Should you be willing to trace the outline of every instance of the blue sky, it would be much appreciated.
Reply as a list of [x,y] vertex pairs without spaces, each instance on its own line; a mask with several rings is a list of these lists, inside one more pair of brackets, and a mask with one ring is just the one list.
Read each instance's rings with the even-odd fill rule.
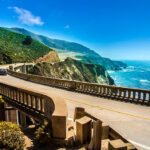
[[41,0],[0,0],[0,26],[15,27],[22,27],[34,32],[46,35],[50,37],[77,42],[78,42],[96,51],[103,56],[108,57],[114,59],[123,60],[121,59],[127,60],[131,59],[136,60],[150,60],[150,0]]

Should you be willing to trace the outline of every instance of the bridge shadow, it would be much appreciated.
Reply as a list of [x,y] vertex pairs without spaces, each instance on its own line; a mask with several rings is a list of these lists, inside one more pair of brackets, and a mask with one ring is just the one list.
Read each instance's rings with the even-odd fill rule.
[[37,128],[38,127],[33,126],[35,125],[32,125],[28,126],[29,127],[23,129],[23,132],[25,136],[25,142],[26,146],[25,150],[57,150],[60,148],[58,147],[57,147],[51,143],[44,144],[40,145],[35,139],[35,134],[34,134]]
[[35,125],[31,125],[26,128],[22,129],[23,132],[25,136],[25,143],[26,145],[25,150],[77,150],[86,146],[87,144],[86,145],[82,145],[75,147],[70,148],[62,147],[52,144],[53,143],[40,144],[35,140],[35,136],[34,134],[37,128]]

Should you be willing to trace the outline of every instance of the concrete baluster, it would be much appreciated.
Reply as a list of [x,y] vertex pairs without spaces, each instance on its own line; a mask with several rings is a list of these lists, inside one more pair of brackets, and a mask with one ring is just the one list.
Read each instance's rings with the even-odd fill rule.
[[103,86],[99,85],[99,95],[103,94],[102,93],[102,87]]
[[127,96],[127,91],[128,90],[124,89],[124,93],[123,98],[124,100]]
[[42,112],[45,112],[44,105],[44,99],[41,98],[40,100],[40,104],[41,108],[40,108]]
[[36,109],[39,110],[40,110],[40,101],[39,97],[36,97]]
[[22,67],[22,73],[26,74],[27,73],[26,70],[26,66],[25,63]]
[[93,150],[101,150],[101,146],[102,134],[102,122],[99,120],[95,121],[93,121]]
[[25,103],[28,107],[28,98],[27,93],[24,93],[24,105]]
[[102,95],[105,96],[106,89],[107,88],[103,87],[103,91]]
[[115,88],[115,97],[118,98],[118,88]]
[[135,91],[133,89],[133,97],[132,99],[134,102],[135,98]]
[[29,94],[27,94],[27,105],[30,106],[31,106],[31,95]]
[[132,99],[131,98],[131,90],[128,90],[128,100]]
[[140,99],[141,101],[141,91],[139,91],[138,94],[138,98],[137,103]]
[[74,113],[74,121],[77,119],[79,119],[85,116],[85,109],[81,107],[76,107]]
[[91,134],[92,122],[91,118],[85,116],[81,118],[76,120],[76,142],[80,144],[83,144],[90,141],[91,139]]
[[121,98],[122,94],[122,90],[123,89],[119,88],[119,98]]
[[35,108],[35,97],[33,96],[31,96],[31,107],[34,108]]
[[148,92],[148,104],[147,104],[149,107],[150,103],[150,92]]
[[143,99],[142,104],[145,102],[146,98],[146,92],[143,92]]
[[35,96],[34,99],[34,106],[35,104],[34,108],[38,110],[37,107],[37,96]]

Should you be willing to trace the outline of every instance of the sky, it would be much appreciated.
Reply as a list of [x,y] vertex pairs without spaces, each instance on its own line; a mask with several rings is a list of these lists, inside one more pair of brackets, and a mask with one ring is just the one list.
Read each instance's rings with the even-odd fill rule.
[[150,60],[150,0],[0,0],[0,26],[5,27],[19,27],[24,28],[36,33],[45,35],[54,38],[76,42],[84,45],[97,52],[101,55],[115,60]]

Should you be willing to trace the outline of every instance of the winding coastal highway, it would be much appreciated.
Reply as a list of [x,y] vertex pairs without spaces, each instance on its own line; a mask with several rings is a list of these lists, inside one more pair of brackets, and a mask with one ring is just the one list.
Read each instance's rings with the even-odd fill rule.
[[[90,113],[111,126],[113,128],[126,138],[137,147],[137,148],[146,150],[150,150],[150,107],[142,105],[138,105],[130,103],[122,102],[115,100],[106,99],[99,97],[69,91],[62,89],[52,87],[35,83],[27,81],[8,75],[6,76],[0,76],[0,82],[4,82],[10,84],[17,85],[21,86],[47,93],[54,93],[62,97],[63,97],[67,104],[68,108],[68,116],[70,119],[73,118],[73,114],[75,107],[83,107],[87,110],[86,111]],[[1,67],[5,67],[7,66],[3,66]]]

